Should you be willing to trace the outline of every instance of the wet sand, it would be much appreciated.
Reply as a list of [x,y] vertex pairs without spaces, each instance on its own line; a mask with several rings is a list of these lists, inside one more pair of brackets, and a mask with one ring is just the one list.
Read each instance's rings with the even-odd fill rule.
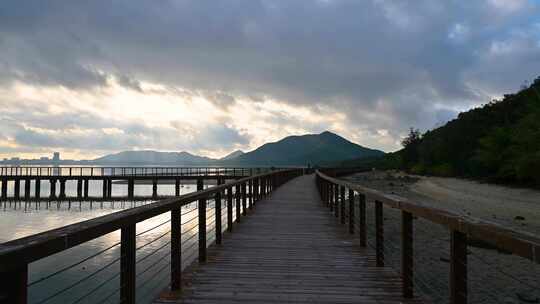
[[469,180],[452,178],[430,177],[410,175],[394,171],[382,172],[378,171],[349,175],[347,179],[355,181],[372,188],[401,196],[415,202],[478,218],[505,226],[515,230],[540,235],[540,191],[530,189],[505,187],[500,185],[487,184]]

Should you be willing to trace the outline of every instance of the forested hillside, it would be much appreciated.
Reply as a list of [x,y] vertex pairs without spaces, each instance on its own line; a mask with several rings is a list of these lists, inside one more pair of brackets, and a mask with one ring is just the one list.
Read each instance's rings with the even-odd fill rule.
[[505,95],[503,99],[493,101],[481,107],[462,113],[455,119],[440,127],[422,134],[412,129],[403,143],[405,148],[395,153],[389,153],[382,159],[371,162],[359,161],[353,165],[373,166],[383,168],[399,168],[407,170],[413,173],[446,176],[455,176],[479,178],[498,182],[515,183],[540,186],[540,76],[529,86],[515,94]]

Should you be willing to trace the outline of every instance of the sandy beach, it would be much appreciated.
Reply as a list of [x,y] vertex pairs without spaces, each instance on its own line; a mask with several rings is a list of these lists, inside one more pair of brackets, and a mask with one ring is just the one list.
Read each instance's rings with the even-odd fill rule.
[[[397,171],[375,171],[356,174],[343,178],[386,193],[395,194],[424,205],[443,209],[488,221],[522,232],[535,235],[540,235],[540,191],[507,187],[460,179],[408,175]],[[519,257],[492,249],[469,246],[468,262],[469,266],[469,289],[470,303],[540,303],[540,265]],[[448,298],[449,252],[449,234],[446,228],[418,218],[415,222],[415,239],[414,244],[416,271],[415,285],[434,303],[446,303]],[[400,215],[398,211],[386,207],[384,212],[385,236],[385,258],[398,272],[400,263]],[[373,204],[367,203],[368,238],[374,236],[373,219]]]
[[467,215],[503,225],[516,230],[540,235],[540,191],[522,188],[514,188],[498,185],[481,183],[476,181],[453,178],[431,177],[411,175],[407,175],[401,172],[393,171],[384,172],[376,171],[352,175],[346,178],[372,188],[401,196],[415,202]]

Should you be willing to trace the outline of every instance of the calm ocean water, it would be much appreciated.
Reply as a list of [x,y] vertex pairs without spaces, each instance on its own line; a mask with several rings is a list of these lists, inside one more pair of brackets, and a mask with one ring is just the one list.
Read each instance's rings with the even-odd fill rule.
[[[116,231],[68,250],[29,264],[29,303],[105,303],[119,303],[119,277],[120,231]],[[4,242],[134,207],[153,202],[141,202],[121,201],[111,202],[73,202],[29,202],[1,202],[0,207],[0,242]],[[169,284],[170,270],[170,222],[170,214],[166,213],[137,224],[137,276],[137,303],[149,303]],[[182,208],[182,248],[183,268],[190,264],[197,256],[198,242],[197,211],[197,202]],[[213,202],[209,202],[207,216],[208,244],[215,239]],[[127,184],[113,184],[112,196],[122,196],[127,194]],[[174,185],[159,184],[158,195],[174,195],[175,189]],[[101,196],[102,186],[100,182],[90,182],[89,196]],[[135,195],[152,195],[152,185],[136,185]],[[76,195],[76,182],[67,182],[66,187],[66,195]],[[184,184],[181,189],[181,195],[197,190],[194,184]],[[42,182],[42,196],[49,194],[49,182]],[[88,260],[56,275],[48,277],[58,271],[84,260]],[[9,193],[13,193],[13,185],[9,184]],[[222,211],[224,225],[226,211]],[[161,224],[162,225],[148,232],[144,232]],[[93,255],[104,250],[104,252],[94,257]]]

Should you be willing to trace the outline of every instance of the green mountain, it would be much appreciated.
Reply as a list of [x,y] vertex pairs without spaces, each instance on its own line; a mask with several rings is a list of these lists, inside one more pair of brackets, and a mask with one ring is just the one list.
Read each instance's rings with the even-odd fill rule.
[[384,152],[377,150],[369,149],[353,143],[336,134],[327,131],[319,134],[313,134],[298,136],[290,136],[276,142],[265,144],[255,150],[236,157],[228,162],[227,164],[257,166],[295,166],[318,165],[337,162],[349,159],[382,156]]
[[228,160],[236,158],[244,154],[244,152],[240,150],[235,150],[237,151],[232,152],[229,154],[221,158],[220,160]]

